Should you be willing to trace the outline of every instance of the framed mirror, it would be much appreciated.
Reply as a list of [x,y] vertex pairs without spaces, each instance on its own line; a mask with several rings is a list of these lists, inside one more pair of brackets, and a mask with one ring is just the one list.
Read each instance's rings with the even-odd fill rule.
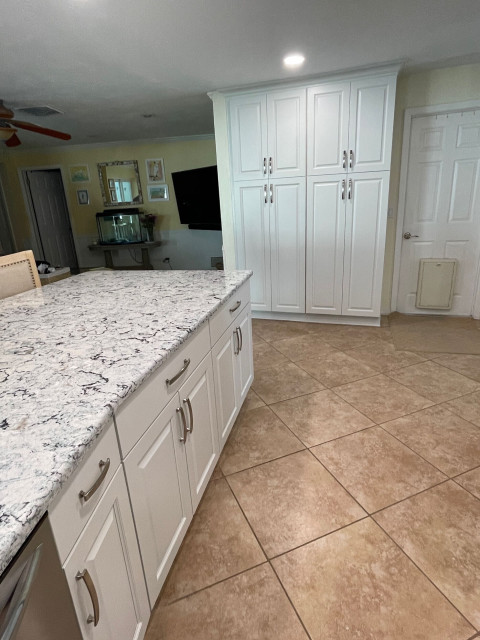
[[102,195],[105,207],[119,206],[123,206],[131,204],[143,204],[143,198],[137,160],[131,160],[129,161],[117,161],[101,163],[97,164]]

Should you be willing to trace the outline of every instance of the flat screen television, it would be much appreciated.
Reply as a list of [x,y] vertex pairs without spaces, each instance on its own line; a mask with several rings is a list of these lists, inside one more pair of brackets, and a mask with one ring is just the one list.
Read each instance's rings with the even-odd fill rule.
[[181,223],[188,224],[190,229],[221,230],[221,221],[217,169],[216,165],[196,169],[172,173],[173,184]]

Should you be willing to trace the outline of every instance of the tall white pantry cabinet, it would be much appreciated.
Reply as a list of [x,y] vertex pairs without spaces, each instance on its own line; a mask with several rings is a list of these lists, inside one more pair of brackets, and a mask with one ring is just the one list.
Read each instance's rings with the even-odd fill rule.
[[[305,84],[225,93],[226,121],[225,132],[229,158],[218,151],[225,147],[221,132],[216,130],[218,163],[229,162],[230,180],[227,190],[231,193],[236,268],[254,270],[251,285],[252,311],[263,312],[349,316],[378,318],[380,313],[396,81],[398,69],[391,68]],[[228,215],[227,207],[222,206],[222,218]],[[218,112],[220,102],[214,100],[214,110]]]

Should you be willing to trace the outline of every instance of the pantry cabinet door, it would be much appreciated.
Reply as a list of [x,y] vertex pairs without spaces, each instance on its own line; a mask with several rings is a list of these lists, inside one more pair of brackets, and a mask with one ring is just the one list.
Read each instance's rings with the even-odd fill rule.
[[342,83],[323,84],[307,88],[307,175],[339,174],[347,171],[348,137],[350,82]]
[[178,411],[179,399],[177,394],[160,414],[128,455],[124,462],[149,595],[153,607],[192,518],[192,509],[185,449],[183,427]]
[[213,370],[211,358],[211,354],[208,354],[180,390],[179,395],[187,423],[187,437],[185,445],[190,489],[193,511],[195,511],[198,505],[219,457],[219,447],[215,403]]
[[232,97],[229,101],[230,131],[232,170],[232,177],[233,181],[242,180],[251,180],[260,179],[267,175],[267,121],[266,93]]
[[234,218],[236,253],[236,265],[238,269],[248,269],[254,271],[250,283],[252,309],[258,311],[271,311],[270,233],[268,201],[268,188],[267,181],[261,181],[239,182],[234,185]]
[[237,325],[232,323],[231,325],[212,349],[212,359],[213,363],[217,414],[220,452],[223,447],[232,428],[240,408],[237,376],[238,336],[235,330]]
[[363,316],[380,316],[388,200],[389,172],[378,172],[376,173],[350,174],[351,184],[347,187],[348,194],[346,212],[343,305],[342,313],[346,315]]
[[[120,466],[65,563],[64,568],[84,640],[141,640],[145,634],[150,614],[150,610],[123,470]],[[97,625],[92,618],[95,614],[94,604],[98,600],[98,610]]]
[[348,160],[349,172],[370,172],[390,169],[396,80],[396,76],[380,76],[352,81],[351,88],[349,147],[349,155]]
[[272,311],[296,313],[305,313],[305,179],[286,178],[271,180],[269,186],[271,254]]
[[341,174],[318,177],[309,177],[307,181],[307,222],[306,265],[306,313],[342,315],[342,292],[344,260],[344,244],[346,193],[346,174]]
[[306,90],[297,88],[281,91],[277,91],[267,94],[267,112],[268,132],[267,136],[268,160],[268,175],[273,178],[294,177],[304,176],[306,168]]

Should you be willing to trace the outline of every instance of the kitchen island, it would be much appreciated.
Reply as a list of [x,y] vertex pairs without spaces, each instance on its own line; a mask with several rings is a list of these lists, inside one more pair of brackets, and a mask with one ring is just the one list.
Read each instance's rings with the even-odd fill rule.
[[73,473],[106,426],[111,423],[112,415],[125,400],[178,350],[251,276],[251,272],[190,271],[114,272],[101,271],[83,274],[0,302],[0,323],[2,335],[0,364],[0,575],[66,482]]

